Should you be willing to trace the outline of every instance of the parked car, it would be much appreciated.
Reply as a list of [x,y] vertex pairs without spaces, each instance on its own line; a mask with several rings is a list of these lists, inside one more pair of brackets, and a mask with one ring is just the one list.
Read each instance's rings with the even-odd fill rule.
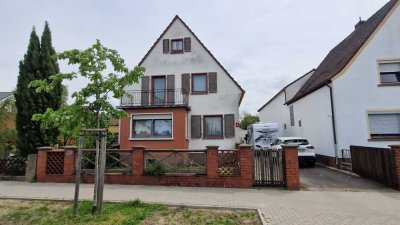
[[299,163],[300,165],[304,165],[312,167],[315,166],[316,159],[314,146],[309,143],[307,139],[300,137],[280,137],[276,139],[275,139],[271,146],[272,149],[282,149],[282,145],[290,144],[294,144],[298,145],[298,151]]

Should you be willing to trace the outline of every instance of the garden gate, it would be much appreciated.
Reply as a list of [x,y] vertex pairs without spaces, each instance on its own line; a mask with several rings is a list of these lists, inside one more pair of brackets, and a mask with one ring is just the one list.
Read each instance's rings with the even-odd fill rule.
[[267,150],[254,150],[254,182],[253,186],[259,187],[268,186],[284,186],[283,167],[283,159],[282,150],[275,150],[269,149]]

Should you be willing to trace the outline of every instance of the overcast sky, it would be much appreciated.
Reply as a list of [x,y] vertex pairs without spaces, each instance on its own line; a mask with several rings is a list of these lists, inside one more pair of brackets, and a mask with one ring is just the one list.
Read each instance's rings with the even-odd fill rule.
[[[30,33],[34,25],[41,36],[45,20],[49,22],[55,48],[57,52],[74,48],[83,49],[88,47],[99,38],[105,46],[118,50],[129,67],[135,67],[175,15],[179,15],[206,46],[246,91],[240,110],[254,113],[281,88],[318,65],[330,50],[351,32],[359,17],[366,19],[385,4],[388,0],[287,0],[283,1],[271,0],[211,0],[191,1],[187,0],[105,1],[69,1],[39,0],[34,1],[0,0],[0,26],[2,30],[0,37],[0,91],[12,91],[16,85],[18,73],[18,63],[26,52]],[[82,87],[81,82],[67,83],[70,93]],[[70,72],[71,68],[61,63],[61,71]]]

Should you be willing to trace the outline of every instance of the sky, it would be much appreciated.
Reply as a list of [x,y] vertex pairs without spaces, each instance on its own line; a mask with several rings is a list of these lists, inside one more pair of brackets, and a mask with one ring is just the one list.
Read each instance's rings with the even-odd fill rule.
[[[116,49],[125,60],[127,66],[132,68],[137,65],[175,15],[179,15],[205,45],[243,88],[246,92],[239,111],[254,113],[283,87],[312,69],[317,67],[330,50],[354,30],[354,26],[360,18],[367,19],[389,0],[287,0],[283,1],[271,0],[209,0],[193,1],[185,0],[157,0],[135,1],[110,0],[98,1],[67,0],[63,1],[45,0],[26,1],[14,0],[0,0],[0,26],[2,30],[0,37],[0,91],[12,91],[16,86],[18,74],[18,64],[26,52],[30,33],[34,25],[39,36],[43,32],[44,22],[48,21],[52,32],[53,44],[57,52],[73,49],[86,49],[98,39],[107,47]],[[84,82],[79,80],[66,83],[70,94],[84,86]],[[60,61],[61,72],[69,72],[75,69]],[[114,104],[118,106],[118,100],[112,100]]]

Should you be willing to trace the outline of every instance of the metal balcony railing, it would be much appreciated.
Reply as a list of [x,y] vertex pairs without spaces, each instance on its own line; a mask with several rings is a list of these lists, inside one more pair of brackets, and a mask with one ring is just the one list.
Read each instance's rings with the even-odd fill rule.
[[120,107],[160,107],[183,106],[188,106],[188,92],[184,89],[165,89],[167,90],[145,91],[129,91],[121,98]]

